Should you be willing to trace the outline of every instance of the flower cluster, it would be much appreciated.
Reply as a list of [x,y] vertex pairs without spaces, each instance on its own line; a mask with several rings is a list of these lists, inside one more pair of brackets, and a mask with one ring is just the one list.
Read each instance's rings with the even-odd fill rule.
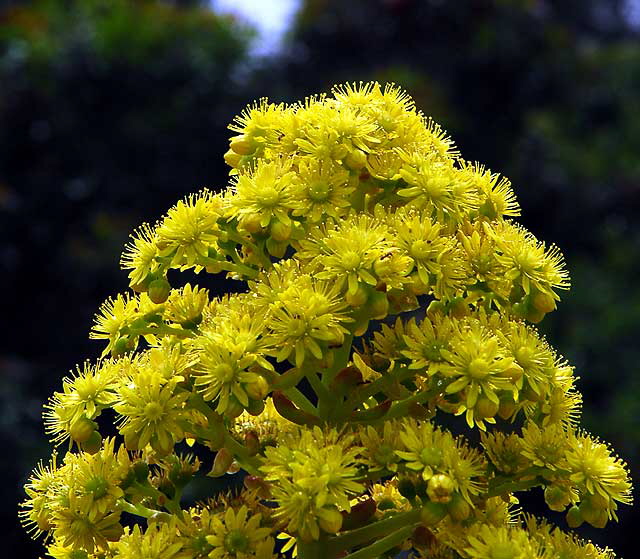
[[[564,511],[570,528],[586,522],[599,528],[616,519],[619,505],[631,503],[631,483],[626,465],[604,444],[578,427],[582,401],[572,368],[534,327],[558,302],[570,283],[559,248],[546,245],[513,220],[521,213],[509,181],[478,164],[465,161],[441,128],[417,109],[409,96],[395,85],[347,84],[292,105],[256,102],[235,119],[226,162],[231,166],[229,187],[218,193],[204,190],[185,197],[154,225],[145,224],[135,232],[121,259],[133,292],[109,298],[98,311],[90,336],[104,343],[103,357],[72,372],[45,406],[45,429],[56,445],[69,445],[64,455],[36,468],[26,486],[20,517],[34,536],[46,532],[47,553],[55,559],[262,559],[284,556],[372,559],[410,550],[425,558],[502,559],[564,557],[610,559],[612,554],[518,511],[516,493],[537,487],[551,510]],[[194,478],[228,475],[242,479],[230,493],[201,494],[198,506],[186,508],[182,493]],[[247,290],[216,296],[197,284],[175,284],[178,271],[189,270],[246,282]]]

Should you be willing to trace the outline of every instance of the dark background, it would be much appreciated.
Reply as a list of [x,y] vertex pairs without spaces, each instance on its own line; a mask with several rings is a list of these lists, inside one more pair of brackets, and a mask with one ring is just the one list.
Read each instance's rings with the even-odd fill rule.
[[[118,258],[131,230],[144,221],[154,221],[183,195],[204,186],[221,189],[228,180],[222,157],[227,148],[227,123],[251,100],[266,95],[276,101],[293,101],[346,80],[395,81],[414,95],[418,106],[448,129],[466,159],[481,162],[511,178],[523,210],[521,221],[539,238],[558,244],[565,254],[574,285],[557,310],[540,325],[552,344],[575,365],[584,397],[583,426],[609,441],[639,479],[640,466],[640,280],[640,45],[630,3],[614,0],[474,0],[455,2],[429,0],[304,0],[282,51],[264,58],[250,54],[251,29],[232,18],[215,15],[204,1],[50,0],[0,3],[0,351],[0,416],[3,548],[14,557],[34,558],[43,553],[40,542],[31,542],[15,520],[24,482],[37,461],[51,454],[40,417],[43,401],[61,385],[61,377],[77,363],[99,356],[101,346],[87,338],[94,311],[106,297],[126,289],[126,274],[118,269]],[[621,507],[619,524],[611,523],[604,531],[582,530],[582,534],[630,559],[638,552],[631,530],[640,522],[640,508]]]

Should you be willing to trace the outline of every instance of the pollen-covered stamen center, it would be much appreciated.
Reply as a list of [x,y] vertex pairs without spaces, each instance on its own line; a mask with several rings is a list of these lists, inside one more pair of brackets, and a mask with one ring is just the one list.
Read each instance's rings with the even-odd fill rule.
[[535,364],[534,359],[534,353],[533,349],[527,346],[521,346],[516,350],[515,355],[517,361],[520,366],[524,368],[529,368]]
[[310,184],[308,188],[308,192],[309,196],[312,200],[320,202],[328,199],[330,192],[330,186],[326,182],[322,181],[315,181]]
[[485,359],[481,358],[474,358],[469,364],[468,369],[468,373],[471,378],[475,380],[481,380],[485,378],[489,373],[490,369],[489,364]]
[[274,186],[266,186],[261,189],[260,194],[260,202],[263,206],[268,207],[273,207],[277,205],[280,200],[280,194]]
[[234,530],[229,533],[225,536],[224,544],[227,551],[231,553],[242,553],[248,551],[249,542],[249,538],[244,534],[238,530]]
[[235,377],[235,373],[234,369],[230,364],[226,363],[221,363],[215,367],[214,375],[224,383],[228,383],[232,381]]
[[345,270],[355,270],[359,267],[361,263],[361,259],[360,255],[356,252],[352,250],[347,250],[342,256],[342,264]]
[[107,494],[109,484],[104,478],[100,477],[94,477],[89,480],[85,485],[85,489],[89,494],[90,492],[95,499],[99,499]]
[[147,420],[152,421],[156,421],[162,417],[164,413],[163,406],[157,402],[150,402],[145,405],[143,414]]
[[306,333],[307,329],[307,324],[305,320],[298,318],[292,320],[289,325],[288,329],[290,337],[302,337]]
[[422,260],[426,259],[430,256],[432,252],[431,247],[431,241],[427,240],[419,239],[412,243],[409,251],[412,257],[418,260]]
[[430,448],[426,448],[421,451],[420,456],[422,463],[429,466],[436,467],[441,463],[443,455],[441,450],[437,448],[431,447]]

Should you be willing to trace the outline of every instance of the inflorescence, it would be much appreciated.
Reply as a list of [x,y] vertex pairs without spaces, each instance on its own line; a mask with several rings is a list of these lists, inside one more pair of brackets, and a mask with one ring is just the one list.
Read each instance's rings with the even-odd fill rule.
[[[626,466],[606,445],[579,428],[581,401],[572,368],[532,326],[553,310],[570,281],[559,249],[541,242],[513,220],[521,212],[508,180],[476,163],[465,162],[441,128],[415,108],[412,98],[394,85],[346,84],[292,106],[261,100],[246,109],[229,127],[234,133],[225,160],[231,168],[231,184],[219,194],[205,189],[178,202],[157,224],[139,227],[121,258],[133,291],[105,301],[98,313],[90,336],[105,343],[102,359],[79,367],[45,405],[45,429],[57,446],[68,444],[68,451],[37,467],[28,482],[20,516],[34,536],[45,532],[48,555],[56,559],[265,559],[295,553],[302,558],[372,559],[410,550],[424,559],[610,559],[614,555],[519,510],[516,493],[539,487],[550,510],[564,512],[571,529],[585,522],[600,528],[616,517],[619,504],[631,504],[631,484]],[[208,455],[209,477],[244,471],[244,489],[203,496],[201,503],[183,507],[181,495],[200,470],[200,458]],[[245,292],[212,297],[206,288],[189,284],[176,287],[177,272],[190,269],[246,282]],[[117,436],[103,437],[105,417],[116,417]]]

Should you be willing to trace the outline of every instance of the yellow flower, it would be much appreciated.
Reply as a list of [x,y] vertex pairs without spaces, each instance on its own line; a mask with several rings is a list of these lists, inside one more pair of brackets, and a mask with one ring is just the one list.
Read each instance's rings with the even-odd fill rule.
[[74,377],[66,377],[63,381],[63,391],[54,393],[45,407],[44,417],[46,433],[54,436],[53,441],[57,444],[64,442],[70,435],[74,425],[81,421],[91,420],[98,416],[102,410],[112,405],[116,399],[114,390],[118,379],[122,373],[124,361],[129,361],[125,358],[120,360],[106,360],[93,365],[86,361],[81,370],[78,366]]
[[[128,328],[138,317],[138,300],[127,295],[118,294],[115,299],[109,298],[101,305],[99,312],[96,316],[94,321],[94,325],[90,333],[90,339],[106,339],[109,343],[103,352],[103,356],[114,350],[120,351],[134,348],[137,344],[137,336],[130,341],[128,337]],[[119,342],[124,340],[124,347],[121,348]]]
[[256,514],[249,516],[247,507],[243,505],[238,511],[228,507],[223,515],[221,514],[211,517],[211,528],[213,533],[206,536],[206,540],[213,547],[208,556],[212,559],[247,559],[253,557],[257,559],[270,559],[273,555],[273,544],[270,535],[271,530],[267,527],[260,527],[261,521],[261,514]]
[[157,243],[161,256],[171,257],[171,266],[184,268],[194,266],[202,268],[210,250],[217,251],[220,232],[217,222],[222,212],[223,203],[221,199],[207,190],[203,190],[199,193],[190,195],[184,200],[179,201],[169,212],[156,229]]
[[54,533],[57,541],[64,545],[82,549],[91,553],[95,550],[107,550],[108,542],[117,540],[122,533],[123,529],[119,522],[120,512],[107,511],[102,513],[97,508],[92,506],[92,498],[88,496],[81,497],[70,490],[67,495],[62,495],[52,512],[52,521]]
[[485,170],[484,166],[477,163],[473,164],[462,162],[462,173],[476,190],[479,198],[479,213],[491,220],[504,216],[515,217],[520,215],[520,208],[518,204],[510,182],[507,178],[502,177],[497,173],[493,173],[489,170]]
[[631,486],[625,462],[614,456],[613,457],[607,445],[599,442],[586,434],[580,434],[570,440],[571,442],[566,454],[566,460],[570,473],[570,479],[585,491],[592,495],[599,495],[608,501],[612,500],[627,504],[632,503]]
[[522,431],[522,455],[531,460],[534,465],[548,469],[552,471],[566,468],[566,453],[568,446],[567,435],[561,425],[551,425],[542,429],[533,422],[528,422]]
[[278,160],[270,162],[259,161],[255,169],[248,174],[239,175],[234,188],[234,194],[229,200],[239,222],[239,227],[250,233],[254,233],[269,226],[270,223],[279,222],[285,226],[291,226],[290,214],[294,210],[298,210],[303,207],[300,198],[301,184],[297,174],[293,171],[290,163],[284,160]]
[[366,215],[354,215],[341,222],[316,228],[312,231],[308,240],[301,241],[301,250],[296,256],[304,261],[309,261],[309,267],[316,272],[316,277],[336,282],[338,287],[342,287],[346,279],[349,294],[353,295],[358,291],[359,281],[375,287],[378,281],[373,265],[381,261],[393,247],[387,225],[374,218]]
[[117,389],[117,403],[112,407],[123,418],[119,430],[125,437],[126,446],[130,449],[142,449],[149,443],[156,451],[166,454],[172,450],[174,443],[181,441],[185,437],[181,422],[185,414],[184,404],[190,393],[177,391],[175,379],[168,381],[158,372],[145,366],[141,370],[122,380]]
[[132,242],[126,245],[125,250],[121,258],[121,267],[125,270],[130,270],[128,276],[132,287],[143,285],[149,275],[157,273],[160,267],[157,257],[159,255],[158,244],[158,236],[154,229],[147,224],[144,224],[136,230],[132,236]]
[[183,548],[183,542],[177,536],[175,522],[163,523],[154,522],[149,524],[144,533],[138,524],[131,529],[127,528],[125,533],[120,539],[115,546],[118,558],[127,559],[180,559],[186,556],[181,552]]
[[512,377],[515,366],[513,361],[501,346],[497,337],[481,324],[480,320],[473,318],[460,322],[459,333],[451,340],[451,349],[440,349],[440,353],[447,362],[440,366],[441,373],[453,380],[446,388],[446,394],[460,394],[460,413],[466,412],[466,421],[471,428],[475,423],[479,428],[484,430],[483,420],[495,424],[493,417],[497,412],[500,404],[499,392],[509,391],[517,395],[517,390]]
[[310,158],[300,160],[298,175],[303,186],[301,190],[301,207],[293,211],[293,216],[304,216],[310,223],[319,222],[325,216],[336,218],[343,216],[351,205],[349,199],[355,188],[357,181],[352,178],[346,169],[329,160],[320,161]]

